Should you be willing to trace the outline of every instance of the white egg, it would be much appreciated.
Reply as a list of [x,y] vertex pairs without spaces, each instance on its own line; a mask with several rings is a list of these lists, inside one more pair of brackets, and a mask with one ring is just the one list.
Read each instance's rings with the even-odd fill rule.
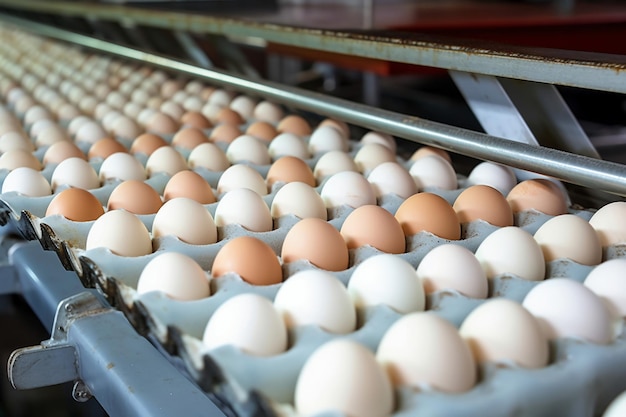
[[208,276],[194,259],[186,255],[176,252],[165,252],[155,257],[148,262],[143,269],[138,279],[137,290],[138,294],[143,294],[154,291],[164,292],[168,296],[174,299],[184,301],[196,300],[208,297],[211,293]]
[[215,211],[215,223],[219,228],[231,224],[237,224],[252,232],[262,232],[271,231],[273,227],[273,220],[269,208],[261,196],[257,193],[247,188],[236,188],[225,193],[219,201]]

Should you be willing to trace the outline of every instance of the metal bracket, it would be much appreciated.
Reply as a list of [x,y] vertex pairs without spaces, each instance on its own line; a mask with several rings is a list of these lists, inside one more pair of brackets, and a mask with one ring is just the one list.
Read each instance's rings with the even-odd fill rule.
[[82,318],[110,311],[92,292],[83,292],[63,300],[58,306],[50,339],[42,342],[40,345],[18,349],[11,353],[8,363],[8,377],[13,387],[17,389],[30,389],[53,385],[71,381],[77,381],[74,387],[73,396],[78,401],[86,401],[92,396],[85,385],[79,380],[80,376],[76,346],[68,342],[67,334],[73,323]]

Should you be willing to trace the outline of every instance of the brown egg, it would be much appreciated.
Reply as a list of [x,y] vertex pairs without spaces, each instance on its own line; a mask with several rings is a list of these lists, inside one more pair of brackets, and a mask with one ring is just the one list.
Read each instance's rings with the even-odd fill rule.
[[400,224],[390,212],[379,206],[373,205],[364,205],[357,208],[347,216],[341,228],[340,232],[344,238],[349,249],[355,249],[367,245],[375,248],[383,252],[397,254],[405,252],[406,244],[405,236],[402,228]]
[[241,115],[237,112],[227,107],[224,107],[218,111],[215,117],[215,122],[218,124],[225,123],[235,125],[242,125],[245,121]]
[[31,153],[22,149],[13,149],[15,150],[10,150],[4,153],[0,156],[0,169],[12,170],[19,167],[28,167],[39,171],[42,169],[42,165],[40,161]]
[[212,124],[200,111],[188,111],[183,114],[180,120],[183,126],[187,126],[194,127],[200,129],[208,129],[214,126]]
[[162,112],[156,111],[149,119],[146,124],[146,130],[151,133],[158,134],[173,134],[179,129],[179,124],[170,116]]
[[238,126],[228,124],[224,123],[216,126],[212,131],[210,135],[210,140],[214,142],[219,142],[230,143],[242,134],[242,133]]
[[203,143],[208,143],[209,139],[202,130],[194,127],[187,127],[180,130],[173,136],[172,141],[173,146],[187,149],[192,150],[197,146]]
[[428,146],[422,146],[414,152],[410,159],[414,161],[422,157],[434,154],[442,157],[449,162],[452,162],[449,154],[446,150],[434,147]]
[[126,153],[128,152],[124,145],[117,141],[117,140],[110,137],[106,137],[95,142],[90,148],[87,155],[89,159],[96,158],[100,158],[105,159],[114,153],[122,152]]
[[490,186],[484,185],[475,185],[467,188],[457,197],[453,205],[460,223],[468,223],[480,219],[498,227],[512,226],[514,223],[513,213],[505,197],[496,189]]
[[402,227],[406,236],[409,237],[424,231],[429,232],[439,237],[450,240],[459,240],[461,233],[460,225],[456,213],[451,205],[443,198],[438,195],[431,193],[424,192],[415,194],[407,199],[401,204],[396,212],[395,216]]
[[163,195],[165,201],[168,201],[174,198],[181,197],[186,197],[194,200],[202,204],[210,204],[216,202],[216,198],[210,184],[200,175],[193,171],[188,170],[176,173],[166,184]]
[[249,126],[245,133],[249,135],[265,141],[269,142],[277,136],[278,132],[275,127],[271,124],[267,122],[263,121],[256,121],[249,125]]
[[302,117],[297,115],[288,115],[282,119],[278,124],[277,129],[279,133],[289,132],[301,137],[309,136],[312,131],[310,124]]
[[271,187],[276,182],[282,182],[287,183],[296,181],[306,183],[312,187],[316,187],[316,181],[313,172],[306,162],[294,156],[284,156],[275,161],[269,168],[266,178],[267,185]]
[[342,271],[348,268],[349,264],[349,252],[345,240],[339,231],[329,223],[321,219],[312,217],[303,219],[296,223],[287,233],[284,240],[281,255],[284,263],[294,262],[300,260],[307,260],[314,265],[319,268],[330,271]]
[[161,137],[155,134],[151,133],[145,133],[138,136],[132,143],[130,149],[131,153],[141,153],[149,156],[157,149],[164,146],[168,146],[168,143]]
[[79,188],[68,188],[57,194],[50,202],[46,211],[46,216],[58,214],[69,220],[80,222],[86,222],[95,220],[104,214],[104,209],[101,203],[93,194],[86,190]]
[[153,214],[157,212],[163,203],[159,194],[149,185],[143,181],[135,180],[129,180],[121,183],[112,191],[108,201],[107,210],[124,209],[134,214]]
[[73,157],[78,157],[87,160],[86,156],[79,147],[72,142],[68,141],[62,141],[53,144],[48,148],[44,154],[43,159],[44,166],[50,163],[59,163],[64,160]]
[[547,179],[530,179],[518,183],[509,193],[506,198],[514,214],[533,209],[548,215],[555,215],[566,214],[568,210],[566,197],[559,187],[553,182]]
[[282,282],[282,269],[278,258],[271,247],[266,243],[259,239],[249,236],[240,236],[228,241],[218,252],[215,258],[211,271],[213,278],[218,278],[227,273],[236,273],[245,281],[253,285],[270,285]]

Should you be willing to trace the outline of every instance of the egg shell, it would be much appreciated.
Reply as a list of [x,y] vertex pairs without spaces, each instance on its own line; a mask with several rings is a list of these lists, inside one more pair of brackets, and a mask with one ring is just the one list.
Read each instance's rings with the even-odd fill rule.
[[142,221],[135,215],[124,210],[110,210],[99,217],[94,223],[88,233],[86,243],[86,250],[102,247],[109,249],[113,254],[126,257],[134,257],[146,255],[152,253],[152,241],[148,230]]
[[350,133],[350,129],[349,125],[345,122],[337,119],[326,118],[319,123],[318,127],[329,126],[334,128],[341,132],[343,136],[347,139],[351,138]]
[[80,124],[74,136],[75,141],[80,142],[90,143],[92,144],[103,138],[108,137],[108,133],[106,131],[98,122],[92,120],[88,120]]
[[344,151],[337,150],[335,151],[330,151],[323,154],[318,160],[314,168],[314,175],[318,182],[319,183],[337,173],[344,171],[358,172],[358,169],[352,157]]
[[51,194],[51,187],[47,179],[43,176],[41,172],[28,167],[18,167],[9,172],[2,183],[2,193],[12,192],[16,192],[22,195],[32,197],[37,197],[46,196]]
[[213,143],[202,143],[194,148],[190,153],[187,160],[188,164],[191,169],[200,168],[198,167],[204,168],[210,171],[221,172],[226,170],[231,164],[223,150]]
[[217,233],[217,228],[213,218],[209,211],[201,204],[195,200],[183,197],[178,197],[166,201],[159,209],[154,218],[152,226],[152,234],[153,238],[171,235],[175,236],[183,242],[193,245],[205,245],[216,243],[218,238]]
[[356,266],[350,277],[347,288],[350,295],[357,309],[363,309],[383,304],[402,314],[424,310],[426,304],[424,287],[418,278],[414,267],[407,261],[400,257],[389,254],[379,254],[367,258]]
[[507,194],[507,199],[514,213],[517,213],[533,209],[542,213],[554,216],[567,213],[567,201],[560,188],[550,180],[546,179],[529,179],[519,183]]
[[390,415],[394,408],[394,398],[393,391],[389,378],[380,367],[371,351],[356,342],[344,339],[338,339],[326,343],[314,351],[305,363],[301,371],[296,384],[294,405],[300,415],[314,415],[330,410],[336,410],[346,415],[366,417],[377,417]]
[[250,124],[246,130],[245,134],[267,142],[270,142],[277,136],[278,132],[276,128],[273,124],[263,121],[257,121]]
[[62,141],[53,144],[48,147],[43,156],[42,160],[44,165],[53,164],[57,164],[66,159],[73,157],[78,157],[85,160],[87,159],[85,154],[83,153],[81,149],[72,142],[68,141]]
[[114,179],[123,181],[130,180],[144,181],[147,177],[146,171],[141,163],[131,155],[125,152],[116,152],[106,157],[100,166],[99,175],[100,181],[103,183],[109,180]]
[[124,145],[115,139],[110,137],[106,137],[97,141],[90,147],[87,155],[89,159],[96,158],[100,158],[105,159],[109,156],[115,153],[122,152],[128,152]]
[[488,294],[488,283],[486,275],[479,261],[469,249],[457,244],[450,243],[440,245],[430,250],[422,259],[416,269],[416,273],[424,288],[427,295],[438,291],[453,290],[472,298],[486,298]]
[[232,99],[229,105],[230,108],[236,111],[245,119],[250,119],[253,117],[254,109],[257,103],[254,99],[245,95],[239,95]]
[[238,126],[223,123],[218,125],[210,132],[210,140],[214,142],[230,143],[243,134]]
[[376,205],[376,198],[372,186],[360,173],[351,171],[344,171],[334,174],[328,178],[322,187],[320,194],[327,208],[333,208],[346,205],[355,208],[364,205]]
[[349,142],[340,131],[330,126],[318,126],[312,133],[309,139],[309,151],[313,154],[319,154],[334,150],[346,152],[349,150]]
[[286,184],[277,191],[272,200],[270,211],[272,217],[276,219],[290,214],[302,219],[312,217],[319,218],[323,220],[327,220],[328,215],[326,207],[321,197],[314,188],[307,184],[295,181]]
[[367,245],[371,246],[383,252],[397,254],[405,252],[406,244],[405,236],[402,227],[391,213],[382,207],[375,205],[364,205],[357,208],[348,215],[342,224],[340,232],[344,238],[349,249],[355,249]]
[[271,123],[278,123],[284,116],[284,112],[281,107],[277,104],[266,100],[262,100],[254,107],[253,117],[258,120],[265,121]]
[[283,156],[293,156],[305,160],[309,159],[311,156],[306,143],[302,138],[291,133],[286,132],[278,134],[268,145],[268,151],[272,159],[275,160]]
[[0,152],[4,153],[10,150],[17,149],[21,149],[28,152],[32,152],[36,149],[31,141],[24,133],[15,131],[10,131],[5,133],[0,136]]
[[481,162],[472,169],[467,178],[467,183],[470,185],[488,185],[498,190],[505,196],[507,196],[511,189],[518,183],[514,172],[510,167],[503,165],[490,162]]
[[247,188],[235,188],[222,195],[216,207],[214,216],[215,222],[218,227],[223,227],[227,225],[234,224],[240,225],[249,231],[256,232],[265,232],[273,230],[273,220],[269,208],[261,196],[257,193]]
[[56,166],[52,174],[51,181],[52,189],[56,191],[59,186],[65,185],[89,190],[101,187],[98,175],[93,167],[88,162],[81,158],[73,157],[63,161]]
[[226,155],[230,162],[233,164],[244,162],[250,162],[259,165],[269,165],[271,160],[267,146],[263,141],[255,137],[248,135],[243,135],[238,137],[230,143],[226,151]]
[[141,153],[149,156],[157,149],[161,147],[168,146],[168,144],[162,137],[152,133],[142,133],[134,139],[132,143],[130,148],[130,152],[134,154],[137,153]]
[[230,273],[234,273],[238,275],[245,281],[253,285],[270,285],[282,282],[282,269],[277,256],[269,245],[261,240],[251,236],[240,236],[228,241],[218,252],[213,263],[211,273],[213,277],[218,279],[225,274]]
[[159,291],[164,292],[170,298],[183,301],[188,301],[201,299],[211,295],[209,280],[206,274],[194,259],[186,255],[175,252],[166,252],[158,255],[151,259],[144,267],[138,280],[137,287],[137,294],[143,294],[153,291]]
[[538,321],[518,302],[503,298],[493,298],[480,305],[467,316],[460,327],[459,332],[469,345],[477,362],[482,363],[489,362],[523,367],[533,369],[541,368],[548,364],[549,356],[549,347],[548,340],[542,331]]
[[181,104],[175,102],[171,100],[166,100],[159,106],[159,110],[164,113],[168,115],[176,121],[180,120],[185,111]]
[[308,121],[301,116],[291,114],[293,115],[288,115],[281,119],[277,126],[277,132],[284,133],[288,132],[301,137],[309,136],[312,131],[311,127]]
[[459,240],[461,237],[461,228],[455,212],[451,205],[441,196],[431,193],[424,192],[415,194],[405,200],[398,208],[395,214],[396,218],[402,227],[405,235],[408,237],[424,231],[428,232],[445,239],[452,240]]
[[599,237],[602,247],[606,247],[623,243],[626,243],[626,227],[623,220],[626,216],[626,202],[621,201],[617,201],[606,204],[596,211],[589,220],[589,224],[594,228]]
[[263,196],[268,194],[267,187],[265,180],[261,174],[253,168],[247,165],[241,164],[234,164],[227,168],[220,177],[217,184],[217,190],[218,194],[223,194],[238,188],[246,188],[254,191],[259,195]]
[[478,220],[482,220],[496,226],[502,227],[514,225],[514,218],[512,210],[505,197],[496,189],[490,186],[484,185],[473,185],[462,191],[454,201],[453,207],[461,224]]
[[[239,113],[232,109],[227,107],[221,107],[210,120],[216,124],[229,124],[237,126],[242,125],[245,121],[243,117]],[[209,104],[215,104],[214,102]]]
[[444,319],[430,312],[417,312],[407,314],[399,319],[384,333],[376,353],[376,358],[387,371],[394,386],[407,386],[419,389],[431,389],[451,393],[460,393],[468,391],[475,385],[477,378],[476,364],[469,347],[454,326]]
[[170,146],[164,146],[158,148],[152,152],[146,163],[146,170],[148,177],[152,177],[157,174],[161,173],[165,173],[172,176],[178,172],[185,170],[189,168],[184,157],[173,148]]
[[114,120],[111,126],[110,133],[115,136],[128,139],[135,138],[144,132],[142,128],[141,128],[139,124],[129,117],[124,115],[122,115]]
[[598,344],[609,344],[613,338],[612,319],[609,311],[598,296],[580,282],[565,278],[552,278],[536,285],[524,298],[523,305],[533,315],[537,318],[546,337],[551,340],[559,338],[572,338]]
[[57,194],[50,202],[46,211],[46,216],[59,214],[69,220],[80,222],[87,222],[95,220],[104,214],[104,208],[98,199],[88,191],[80,188],[69,188]]
[[[288,329],[300,326],[315,325],[328,332],[338,334],[346,334],[355,330],[357,322],[355,308],[345,286],[329,272],[317,270],[307,270],[297,272],[288,278],[277,291],[274,301],[275,308],[282,314]],[[319,308],[322,302],[326,308]]]
[[436,188],[444,190],[453,190],[458,187],[458,183],[455,171],[450,162],[438,155],[433,154],[422,157],[413,162],[409,170],[409,174],[413,177],[419,189],[422,190],[429,188]]
[[281,317],[274,307],[271,301],[257,294],[249,293],[234,296],[220,305],[211,317],[203,334],[203,344],[208,351],[227,345],[233,346],[247,354],[255,356],[271,356],[279,354],[287,349],[287,330]]
[[437,155],[443,158],[447,161],[451,163],[451,158],[449,154],[446,150],[439,148],[431,146],[421,146],[411,155],[410,160],[415,161],[422,158],[426,156]]
[[611,402],[605,411],[602,417],[620,417],[626,414],[626,391],[624,391],[614,399]]
[[172,139],[172,146],[178,147],[191,150],[203,143],[208,143],[209,139],[201,129],[194,127],[187,127],[181,129],[175,133]]
[[149,117],[145,125],[147,132],[152,133],[159,135],[174,134],[179,128],[179,123],[171,116],[163,112],[157,111]]
[[291,156],[285,156],[276,160],[270,167],[266,176],[266,181],[269,187],[278,182],[286,183],[293,182],[301,182],[314,187],[316,186],[316,181],[312,170],[306,162],[299,158]]
[[391,135],[381,132],[370,131],[364,134],[361,138],[360,142],[364,145],[374,143],[379,144],[385,146],[390,149],[393,154],[395,154],[397,150],[397,145],[394,139]]
[[492,278],[504,274],[512,274],[523,279],[534,281],[544,280],[546,271],[545,260],[541,248],[531,234],[520,228],[513,226],[497,229],[485,238],[476,250],[475,255],[483,267],[488,278]]
[[188,105],[187,101],[183,104],[187,110],[180,118],[181,124],[188,127],[193,127],[204,130],[208,129],[213,127],[213,125],[199,110],[201,109],[194,106]]
[[602,247],[598,236],[592,226],[584,219],[573,214],[564,214],[553,217],[545,222],[535,233],[534,237],[540,246],[543,252],[545,261],[548,262],[564,258],[569,259],[581,264],[588,265],[598,265],[602,260]]
[[180,197],[186,197],[194,200],[201,204],[210,204],[216,202],[216,198],[212,189],[208,182],[199,174],[190,170],[185,171],[180,171],[170,178],[166,185],[163,193],[163,197],[166,202],[172,199]]
[[342,236],[338,230],[329,223],[321,219],[312,217],[300,220],[289,230],[285,236],[281,252],[281,257],[284,263],[293,262],[299,260],[307,260],[318,268],[330,271],[341,271],[347,269],[349,264],[349,252],[346,244]]
[[387,162],[395,162],[396,160],[395,154],[386,146],[378,143],[369,143],[361,147],[354,156],[354,160],[357,166],[358,170],[366,175],[380,164]]
[[40,171],[42,168],[41,162],[30,152],[26,151],[22,149],[14,149],[8,151],[4,153],[0,156],[0,169],[5,169],[10,171],[16,168],[21,167],[28,167]]
[[418,188],[410,174],[403,166],[396,162],[383,162],[370,171],[367,178],[375,192],[377,198],[379,198],[385,195],[396,195],[405,199],[418,192]]
[[623,282],[626,276],[626,259],[622,258],[616,258],[604,262],[594,267],[584,280],[584,285],[589,288],[604,301],[614,317],[626,317],[626,287]]
[[163,204],[160,196],[151,186],[144,182],[139,180],[128,180],[122,182],[113,189],[107,203],[107,210],[112,210],[123,209],[134,214],[156,214]]

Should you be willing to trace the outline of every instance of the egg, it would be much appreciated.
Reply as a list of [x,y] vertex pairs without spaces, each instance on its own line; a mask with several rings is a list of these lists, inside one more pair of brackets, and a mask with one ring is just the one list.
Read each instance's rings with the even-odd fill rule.
[[127,151],[124,145],[115,139],[109,137],[105,137],[98,140],[90,147],[87,155],[89,159],[98,158],[106,159],[109,156],[115,153],[126,153]]
[[208,143],[209,139],[202,130],[194,127],[187,127],[181,129],[175,133],[172,139],[172,146],[178,147],[191,150],[197,146],[204,143]]
[[488,185],[498,190],[502,195],[507,196],[511,189],[518,183],[514,172],[510,167],[503,165],[490,162],[481,162],[472,169],[467,178],[468,185]]
[[344,239],[338,230],[329,223],[319,218],[312,217],[303,219],[296,223],[286,234],[283,243],[281,253],[281,257],[284,263],[294,262],[300,260],[306,260],[320,269],[331,271],[341,271],[347,269],[349,264],[349,251]]
[[258,120],[265,121],[271,123],[278,123],[284,116],[284,112],[281,107],[277,104],[266,100],[261,100],[263,101],[258,102],[254,109],[253,113],[253,117]]
[[340,120],[334,119],[326,118],[319,123],[318,127],[329,126],[334,128],[341,132],[344,137],[350,139],[350,129],[349,125],[345,122]]
[[531,234],[520,228],[513,226],[509,226],[498,229],[486,237],[476,250],[475,254],[489,279],[505,274],[512,274],[520,278],[532,281],[540,281],[544,279],[546,272],[544,255],[541,248]]
[[188,301],[197,300],[211,296],[209,280],[206,274],[195,260],[188,256],[177,252],[166,252],[158,255],[149,261],[142,270],[137,283],[137,292],[139,295],[155,291],[163,292],[170,298],[182,301]]
[[314,188],[305,183],[294,181],[286,184],[277,191],[272,201],[270,208],[271,216],[275,219],[288,215],[293,215],[301,219],[312,217],[319,218],[323,220],[327,220],[328,213],[323,200]]
[[446,150],[439,148],[431,146],[421,146],[411,155],[410,160],[412,161],[416,161],[421,158],[427,156],[436,155],[441,157],[445,159],[446,161],[451,163],[451,158],[449,154]]
[[264,121],[257,121],[250,124],[246,130],[245,134],[267,142],[270,142],[277,136],[278,132],[274,125]]
[[291,133],[300,137],[304,137],[310,135],[312,131],[311,127],[308,121],[301,116],[292,114],[293,115],[288,115],[281,119],[277,126],[277,131],[281,133]]
[[108,133],[106,131],[98,122],[92,120],[88,120],[80,124],[74,136],[75,141],[78,142],[90,143],[92,144],[103,138],[108,137]]
[[122,138],[128,139],[135,138],[143,133],[143,129],[139,125],[139,124],[129,117],[124,115],[119,116],[113,122],[110,130],[111,134],[117,137]]
[[[199,111],[190,109],[196,107],[188,105],[187,101],[183,104],[188,111],[185,112],[180,119],[183,127],[192,127],[204,130],[212,128],[213,124]],[[187,100],[194,99],[191,98]]]
[[0,169],[12,170],[16,168],[23,167],[28,167],[40,171],[42,168],[41,162],[30,152],[26,151],[22,149],[15,149],[7,151],[0,156]]
[[456,244],[451,243],[440,245],[432,249],[425,255],[417,266],[416,273],[427,295],[440,291],[451,290],[457,291],[467,297],[482,299],[488,297],[488,283],[486,274],[479,261],[469,249]]
[[259,194],[247,188],[236,188],[227,192],[220,198],[215,211],[215,221],[217,226],[221,227],[232,224],[236,224],[241,226],[249,231],[256,232],[265,232],[273,230],[273,220],[268,206]]
[[362,136],[360,141],[362,145],[373,144],[377,144],[382,145],[388,148],[394,155],[397,149],[397,145],[394,139],[391,135],[381,132],[370,131],[366,133]]
[[405,168],[397,162],[383,162],[371,170],[367,177],[368,182],[371,184],[377,198],[389,195],[395,195],[405,199],[418,192],[418,188],[413,179]]
[[210,136],[210,140],[214,142],[230,143],[243,134],[238,126],[223,123],[218,125],[211,131]]
[[622,258],[617,258],[603,262],[592,269],[584,280],[584,285],[591,290],[602,299],[609,309],[614,317],[626,317],[626,288],[623,284],[626,271],[626,259]]
[[322,187],[320,194],[325,203],[327,208],[332,208],[344,206],[349,206],[355,208],[364,205],[376,205],[376,197],[373,189],[371,185],[360,173],[351,171],[343,171],[335,174],[328,178]]
[[[226,107],[220,107],[219,110],[207,111],[208,114],[215,112],[214,116],[208,118],[210,121],[216,124],[230,124],[236,126],[242,125],[245,121],[241,115],[233,109]],[[210,103],[211,105],[215,105],[215,103]]]
[[[277,292],[274,301],[274,305],[278,312],[281,313],[288,329],[301,326],[314,325],[328,332],[338,334],[346,334],[355,330],[357,322],[355,308],[345,286],[329,272],[318,270],[307,270],[297,272],[288,278],[281,286]],[[322,302],[325,307],[320,309]]]
[[151,186],[144,182],[139,180],[128,180],[122,182],[114,188],[109,197],[107,205],[107,210],[123,209],[134,214],[154,214],[160,209],[163,204],[160,196]]
[[145,127],[147,132],[155,134],[160,135],[174,134],[179,128],[179,123],[171,116],[163,112],[157,111],[148,118]]
[[313,154],[321,154],[329,151],[336,150],[346,152],[349,150],[349,143],[346,137],[338,130],[330,126],[318,126],[312,133],[309,140],[309,151]]
[[338,151],[330,151],[322,155],[318,160],[314,168],[314,175],[319,184],[325,179],[328,178],[337,173],[345,171],[359,172],[356,164],[350,155],[346,152],[337,150]]
[[277,182],[285,183],[294,182],[301,182],[314,187],[316,186],[316,181],[313,172],[306,162],[299,158],[291,156],[284,156],[273,162],[268,171],[266,177],[266,182],[270,188]]
[[131,155],[125,152],[117,152],[108,156],[102,163],[100,167],[99,174],[100,181],[103,183],[109,180],[114,179],[123,181],[130,180],[144,181],[147,177],[144,167],[140,162]]
[[89,190],[101,187],[100,186],[100,181],[97,173],[93,167],[88,162],[81,158],[73,157],[60,162],[53,171],[51,179],[51,185],[53,190],[56,191],[59,186],[65,185]]
[[194,148],[190,153],[187,160],[188,164],[191,169],[200,168],[204,168],[210,171],[220,172],[226,170],[231,165],[224,151],[215,144],[213,143],[202,143]]
[[458,331],[469,345],[477,362],[481,364],[489,362],[517,366],[532,369],[542,368],[548,364],[549,356],[549,346],[548,341],[535,317],[518,302],[503,298],[493,298],[475,308],[464,320]]
[[269,245],[261,240],[251,236],[240,236],[229,240],[218,252],[214,260],[211,271],[212,277],[218,279],[225,274],[230,273],[234,273],[250,284],[255,285],[270,285],[282,282],[282,270],[281,265],[277,256]]
[[610,402],[610,404],[602,415],[602,417],[618,417],[623,416],[626,412],[626,391],[623,392]]
[[386,305],[401,314],[424,310],[426,304],[424,287],[418,278],[415,270],[411,264],[400,257],[389,254],[379,254],[367,258],[356,266],[350,277],[347,287],[349,293],[357,309],[363,309],[380,305]]
[[558,215],[567,213],[567,201],[566,197],[558,186],[549,179],[533,179],[525,180],[517,184],[507,195],[507,199],[514,213],[530,210],[535,210],[548,215]]
[[423,192],[415,194],[405,200],[398,208],[395,214],[395,217],[402,227],[404,234],[408,237],[415,235],[421,232],[428,232],[445,239],[452,240],[459,240],[461,237],[461,228],[455,212],[451,205],[444,199],[436,194]]
[[602,247],[598,236],[592,226],[587,221],[580,217],[573,214],[564,214],[553,217],[540,226],[538,230],[534,233],[534,238],[542,249],[545,261],[548,262],[560,259],[565,258],[584,265],[598,265],[602,260]]
[[149,231],[144,224],[136,215],[124,210],[110,210],[99,217],[93,224],[87,236],[86,245],[86,250],[89,250],[101,247],[107,248],[113,253],[119,256],[130,257],[134,257],[146,255],[152,253],[152,243]]
[[10,131],[5,133],[0,136],[0,153],[4,153],[10,150],[21,149],[25,151],[30,152],[34,151],[34,146],[30,139],[24,134],[19,132],[14,131]]
[[150,178],[160,173],[164,173],[171,176],[181,171],[186,170],[189,168],[184,157],[173,148],[169,146],[164,146],[158,148],[152,152],[146,163],[146,172]]
[[238,95],[230,101],[229,107],[237,112],[245,119],[250,119],[253,117],[254,109],[257,103],[254,99],[245,95]]
[[223,303],[217,308],[209,320],[202,337],[203,344],[209,351],[224,346],[231,346],[249,355],[258,356],[272,356],[284,352],[287,348],[287,330],[281,317],[274,307],[271,301],[259,295],[251,293],[242,293],[234,296]]
[[186,170],[188,171],[181,171],[172,176],[167,183],[163,192],[163,197],[165,201],[180,197],[184,197],[192,199],[201,204],[210,204],[215,202],[216,198],[212,189],[208,182],[204,178],[194,171]]
[[151,133],[142,133],[134,139],[132,143],[130,148],[130,152],[134,154],[139,153],[149,156],[157,149],[161,147],[168,146],[168,143],[161,137],[155,134]]
[[523,300],[523,305],[531,314],[537,318],[546,337],[551,340],[559,338],[572,338],[598,344],[609,344],[613,338],[612,321],[611,314],[600,298],[587,287],[578,281],[566,278],[552,278],[538,284],[530,290]]
[[300,372],[295,389],[294,403],[297,411],[300,415],[316,415],[331,410],[335,410],[344,415],[366,417],[382,417],[390,415],[394,409],[394,394],[389,378],[377,362],[373,353],[365,347],[353,341],[346,339],[337,339],[326,343],[316,349],[306,361]]
[[460,223],[469,223],[478,220],[482,220],[499,227],[512,226],[514,223],[514,218],[512,210],[505,197],[496,189],[490,186],[484,185],[474,185],[465,189],[455,200],[453,206]]
[[286,132],[278,134],[268,145],[268,151],[272,159],[275,160],[283,156],[293,156],[305,160],[309,159],[311,156],[306,143],[302,138],[291,133]]
[[259,165],[269,165],[271,160],[267,146],[261,140],[249,135],[243,135],[238,137],[230,143],[226,151],[226,155],[229,161],[233,164],[244,162],[250,162]]
[[66,159],[73,157],[78,157],[86,160],[86,157],[82,150],[72,142],[68,141],[62,141],[53,144],[48,147],[43,156],[42,161],[44,165],[53,164],[57,164]]
[[387,162],[396,162],[396,158],[394,152],[384,145],[376,143],[371,143],[362,146],[357,152],[354,157],[354,160],[357,166],[358,170],[366,175],[380,164]]
[[344,238],[349,249],[355,249],[367,245],[386,253],[393,253],[397,254],[405,252],[406,243],[403,229],[392,213],[377,205],[362,205],[353,210],[345,219],[341,227],[340,233]]
[[9,172],[2,183],[2,193],[15,192],[25,196],[34,197],[39,197],[46,196],[51,194],[51,187],[48,181],[40,171],[27,167],[18,167]]
[[217,228],[213,218],[209,211],[201,204],[195,200],[184,197],[176,197],[165,202],[156,213],[153,221],[152,230],[152,234],[153,238],[170,235],[175,236],[183,242],[193,245],[205,245],[216,243],[218,238],[217,233]]
[[453,325],[444,319],[431,312],[414,312],[403,316],[399,319],[384,333],[377,350],[376,357],[379,362],[387,371],[394,386],[407,386],[418,390],[430,389],[450,393],[460,393],[468,391],[475,385],[477,378],[476,364],[470,349],[468,345]]
[[236,164],[227,168],[220,177],[217,184],[217,191],[219,195],[238,188],[247,188],[254,191],[261,196],[263,196],[268,194],[267,186],[265,180],[261,174],[253,168],[247,165],[241,164]]
[[626,216],[626,202],[620,201],[616,201],[603,206],[595,212],[589,220],[589,223],[594,229],[598,235],[601,244],[603,248],[624,243],[626,243],[626,227],[622,221]]
[[427,155],[416,160],[409,169],[409,173],[414,179],[419,189],[422,190],[429,188],[436,188],[444,190],[453,190],[458,187],[458,183],[455,171],[450,162],[438,155]]
[[48,146],[58,142],[66,141],[70,141],[69,135],[65,129],[57,124],[53,122],[48,121],[49,125],[40,128],[41,125],[35,126],[34,124],[31,130],[31,134],[35,139],[35,144],[39,147]]
[[46,210],[46,216],[56,215],[60,215],[71,221],[86,222],[95,220],[104,214],[104,208],[98,199],[88,191],[80,188],[69,188],[57,194],[50,202]]

